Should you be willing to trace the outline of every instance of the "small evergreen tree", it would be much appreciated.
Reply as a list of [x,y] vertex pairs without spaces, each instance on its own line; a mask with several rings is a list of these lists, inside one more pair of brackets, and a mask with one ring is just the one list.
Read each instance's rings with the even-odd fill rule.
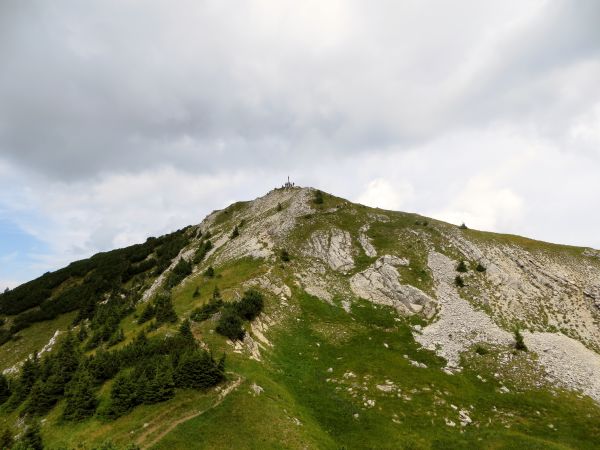
[[9,384],[7,379],[5,375],[1,372],[0,373],[0,405],[7,401],[10,396],[11,393]]
[[155,316],[155,307],[153,303],[148,303],[150,304],[147,304],[143,311],[138,320],[138,324],[142,324],[146,322]]
[[171,299],[170,295],[163,294],[158,296],[155,301],[155,311],[156,319],[158,323],[173,323],[177,321],[177,315],[175,312]]
[[108,416],[114,418],[120,417],[137,405],[136,390],[136,385],[132,377],[122,371],[114,379],[110,394],[110,404],[108,408]]
[[460,288],[464,287],[465,285],[463,278],[459,275],[458,274],[455,278],[455,285]]
[[14,437],[13,433],[11,429],[7,427],[4,427],[0,432],[0,449],[9,449],[13,447],[14,443]]
[[524,342],[524,340],[523,336],[520,331],[521,330],[517,327],[514,332],[515,342],[515,347],[517,350],[524,351],[528,351],[528,349]]
[[222,313],[216,328],[216,332],[234,341],[237,340],[243,340],[245,333],[244,329],[242,327],[242,320],[234,309],[230,307],[225,309]]
[[197,349],[184,353],[180,359],[175,374],[175,382],[178,387],[185,388],[204,389],[217,384],[224,379],[224,375],[218,363],[214,360],[210,354],[203,350]]
[[215,273],[214,267],[210,266],[205,270],[204,274],[205,276],[210,278],[214,277]]
[[459,229],[463,229],[464,230],[468,229],[468,228],[464,222],[459,226]]
[[144,398],[144,403],[149,404],[157,403],[168,400],[174,396],[175,392],[175,385],[173,375],[173,369],[169,358],[162,357],[158,360],[154,375],[149,381]]
[[476,267],[476,271],[479,272],[485,272],[487,270],[485,266],[484,266],[479,262]]
[[259,315],[262,311],[264,306],[264,302],[262,294],[256,290],[252,289],[248,289],[244,294],[240,302],[236,303],[236,310],[240,317],[246,320],[251,321]]
[[468,272],[468,268],[464,260],[461,260],[457,266],[456,270],[459,272],[464,273]]
[[191,327],[190,321],[186,318],[182,323],[179,328],[179,335],[185,340],[183,341],[193,342],[196,340],[195,339],[192,332]]
[[198,286],[196,286],[194,291],[192,295],[192,298],[196,298],[200,296],[200,291]]
[[316,204],[323,204],[324,202],[323,193],[319,190],[318,189],[315,193],[314,202]]
[[38,422],[34,421],[27,426],[24,432],[17,442],[13,449],[14,450],[43,450],[44,447],[40,431],[40,427]]
[[235,226],[230,236],[231,239],[234,239],[239,236],[239,231],[238,226]]
[[277,210],[278,212],[282,211],[283,207],[282,209],[282,205],[283,204],[279,203],[277,205]]
[[287,250],[286,249],[282,249],[280,255],[281,260],[284,262],[289,262],[290,260],[290,256]]
[[65,394],[66,399],[64,411],[62,416],[63,420],[72,421],[80,421],[92,416],[95,412],[98,402],[94,390],[92,375],[86,370],[79,370],[76,374],[67,387]]

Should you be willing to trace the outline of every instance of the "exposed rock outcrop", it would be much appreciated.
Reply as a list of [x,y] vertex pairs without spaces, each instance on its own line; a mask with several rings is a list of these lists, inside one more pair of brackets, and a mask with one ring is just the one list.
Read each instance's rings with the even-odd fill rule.
[[412,286],[401,284],[400,276],[396,267],[408,265],[408,260],[389,255],[385,255],[380,258],[366,270],[354,275],[350,280],[350,285],[353,293],[374,303],[391,306],[403,314],[421,313],[426,317],[432,317],[435,312],[435,301],[420,290]]
[[351,236],[347,231],[336,228],[332,228],[329,230],[322,230],[314,232],[310,238],[309,243],[308,254],[321,260],[329,265],[331,269],[341,272],[346,272],[354,267],[353,253]]

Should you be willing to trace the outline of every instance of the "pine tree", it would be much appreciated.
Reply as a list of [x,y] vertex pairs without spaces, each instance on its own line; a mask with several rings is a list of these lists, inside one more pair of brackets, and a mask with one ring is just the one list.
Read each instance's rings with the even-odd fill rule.
[[180,359],[175,374],[175,382],[176,386],[183,388],[205,389],[219,383],[223,378],[223,374],[219,366],[210,355],[204,350],[198,349],[186,352]]
[[171,299],[170,295],[159,295],[155,301],[156,307],[156,319],[158,323],[165,323],[169,322],[173,323],[177,321],[177,315],[175,312]]
[[33,422],[27,426],[23,434],[17,442],[13,449],[14,450],[43,450],[44,447],[40,431],[40,427],[37,422]]
[[62,416],[63,420],[72,421],[80,421],[92,416],[95,412],[98,402],[94,391],[93,380],[91,374],[87,370],[83,369],[78,371],[67,387],[65,394],[66,400],[64,411]]
[[142,324],[146,322],[155,316],[155,307],[153,303],[149,303],[144,309],[142,313],[138,319],[138,324]]
[[239,232],[238,226],[235,226],[230,236],[231,239],[234,239],[238,237],[240,233]]
[[14,441],[13,433],[11,429],[7,427],[4,427],[0,433],[0,449],[9,449],[13,447]]
[[315,192],[314,203],[318,204],[322,204],[324,203],[323,194],[320,190],[318,190]]
[[114,418],[119,417],[126,413],[136,405],[136,387],[134,381],[128,374],[121,372],[114,379],[110,395],[110,404],[108,412],[109,416]]
[[173,397],[175,392],[175,386],[173,378],[173,369],[168,357],[161,357],[157,363],[156,369],[153,378],[149,381],[144,398],[144,403],[151,404],[161,402],[169,399]]
[[7,401],[11,394],[9,385],[8,381],[6,377],[3,373],[0,372],[0,405]]
[[245,292],[243,297],[240,302],[236,303],[236,310],[240,317],[246,320],[250,321],[257,317],[262,311],[264,306],[264,302],[263,297],[261,293],[254,289],[250,289]]
[[179,335],[187,342],[194,342],[195,340],[191,329],[191,325],[189,319],[185,319],[182,323],[179,328]]
[[232,340],[232,341],[239,340],[243,340],[245,333],[244,329],[242,327],[242,320],[239,316],[236,311],[231,308],[226,308],[222,313],[216,328],[215,329],[218,333]]

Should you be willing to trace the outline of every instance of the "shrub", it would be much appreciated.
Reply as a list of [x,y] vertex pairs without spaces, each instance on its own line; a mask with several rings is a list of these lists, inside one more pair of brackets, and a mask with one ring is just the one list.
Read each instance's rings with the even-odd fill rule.
[[280,255],[281,260],[284,262],[289,262],[290,260],[290,256],[287,250],[286,249],[282,249]]
[[282,207],[281,203],[278,203],[277,208],[277,210],[278,212],[282,211],[283,208]]
[[468,228],[464,222],[459,226],[459,229],[463,229],[464,230],[468,229]]
[[457,266],[456,269],[458,272],[464,273],[468,272],[468,268],[464,260],[461,260]]
[[316,204],[323,204],[324,202],[323,193],[319,190],[318,189],[315,193],[314,202]]
[[527,347],[524,342],[524,339],[521,333],[519,328],[515,328],[514,334],[515,340],[515,347],[517,350],[524,351],[528,351]]
[[214,277],[215,273],[214,267],[210,266],[205,270],[204,274],[205,276],[210,278]]
[[219,320],[218,324],[216,328],[217,333],[218,333],[232,340],[232,341],[239,340],[243,340],[245,333],[244,329],[242,327],[242,320],[236,311],[232,308],[226,308],[223,312]]
[[240,233],[239,232],[238,226],[235,226],[230,236],[231,239],[234,239],[239,236]]
[[236,305],[236,310],[240,317],[246,320],[250,321],[259,315],[262,311],[264,306],[264,302],[263,297],[261,293],[253,289],[250,289],[245,292],[243,297]]
[[480,263],[478,263],[476,267],[476,271],[479,272],[485,272],[487,270],[485,266],[484,266]]
[[459,275],[458,274],[455,278],[455,285],[460,288],[464,287],[465,285],[463,278]]
[[475,348],[475,353],[483,356],[489,354],[489,349],[484,346],[480,344],[477,344]]
[[200,291],[198,286],[196,286],[194,291],[192,295],[192,298],[196,298],[200,296]]

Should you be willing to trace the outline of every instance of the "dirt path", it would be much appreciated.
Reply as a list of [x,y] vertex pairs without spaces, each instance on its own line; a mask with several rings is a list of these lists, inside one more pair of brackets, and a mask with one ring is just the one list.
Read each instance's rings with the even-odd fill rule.
[[165,436],[180,424],[199,416],[221,404],[227,396],[241,385],[244,380],[242,376],[238,376],[238,379],[232,382],[220,392],[219,392],[217,400],[209,407],[205,409],[183,417],[171,423],[160,431],[159,434],[152,438],[149,442],[145,442],[149,435],[155,432],[163,423],[161,419],[171,411],[169,409],[152,421],[155,422],[154,426],[150,426],[146,431],[137,438],[137,443],[143,450],[151,447],[157,443]]

